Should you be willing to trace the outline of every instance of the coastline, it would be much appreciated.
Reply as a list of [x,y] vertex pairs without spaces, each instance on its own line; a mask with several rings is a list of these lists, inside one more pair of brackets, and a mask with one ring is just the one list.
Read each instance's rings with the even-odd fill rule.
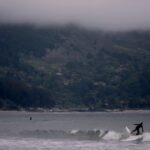
[[33,112],[37,113],[35,112],[40,113],[45,113],[43,112],[49,113],[47,112],[51,113],[55,112],[62,113],[76,112],[91,113],[97,113],[95,112],[100,113],[150,113],[150,109],[126,109],[122,110],[118,109],[107,109],[92,111],[85,109],[57,109],[59,108],[55,109],[51,109],[39,108],[35,109],[32,108],[28,109],[20,109],[16,110],[6,109],[0,109],[0,112],[31,112],[35,113]]

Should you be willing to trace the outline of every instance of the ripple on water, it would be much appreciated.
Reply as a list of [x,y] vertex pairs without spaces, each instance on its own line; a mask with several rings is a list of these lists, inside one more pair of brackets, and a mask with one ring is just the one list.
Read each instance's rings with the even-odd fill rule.
[[43,139],[25,138],[18,138],[2,139],[1,137],[0,142],[0,149],[3,150],[121,150],[149,150],[150,144],[150,143],[142,143],[138,144],[129,142],[109,141],[81,141],[59,140]]

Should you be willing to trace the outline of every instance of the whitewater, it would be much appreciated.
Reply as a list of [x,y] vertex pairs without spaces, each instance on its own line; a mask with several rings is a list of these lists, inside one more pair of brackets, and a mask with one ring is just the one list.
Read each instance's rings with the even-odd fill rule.
[[[4,112],[0,112],[0,150],[121,150],[150,150],[150,112],[63,112],[65,113],[59,112],[11,112],[8,111]],[[134,128],[134,123],[138,123],[143,120],[144,126],[144,131],[143,138],[139,140],[135,141],[121,141],[123,139],[129,138],[125,130],[125,125],[132,129]]]

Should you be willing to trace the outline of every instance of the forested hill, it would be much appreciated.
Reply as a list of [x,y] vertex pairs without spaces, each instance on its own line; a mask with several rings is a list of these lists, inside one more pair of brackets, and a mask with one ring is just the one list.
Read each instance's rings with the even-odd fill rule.
[[150,31],[143,31],[121,32],[115,33],[90,30],[77,27],[72,25],[63,27],[35,27],[28,25],[1,25],[0,28],[0,109],[12,109],[34,107],[41,107],[78,108],[89,108],[89,110],[94,110],[113,109],[117,108],[124,109],[140,108],[145,109],[150,108]]

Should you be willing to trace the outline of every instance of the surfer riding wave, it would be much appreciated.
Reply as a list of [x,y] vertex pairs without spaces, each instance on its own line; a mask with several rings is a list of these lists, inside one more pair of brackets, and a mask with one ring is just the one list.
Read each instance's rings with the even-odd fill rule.
[[[133,124],[136,125],[135,129],[131,131],[131,133],[132,135],[135,131],[137,136],[138,135],[139,135],[143,133],[144,131],[143,126],[143,122],[139,123],[141,124]],[[141,133],[140,131],[141,128]]]

